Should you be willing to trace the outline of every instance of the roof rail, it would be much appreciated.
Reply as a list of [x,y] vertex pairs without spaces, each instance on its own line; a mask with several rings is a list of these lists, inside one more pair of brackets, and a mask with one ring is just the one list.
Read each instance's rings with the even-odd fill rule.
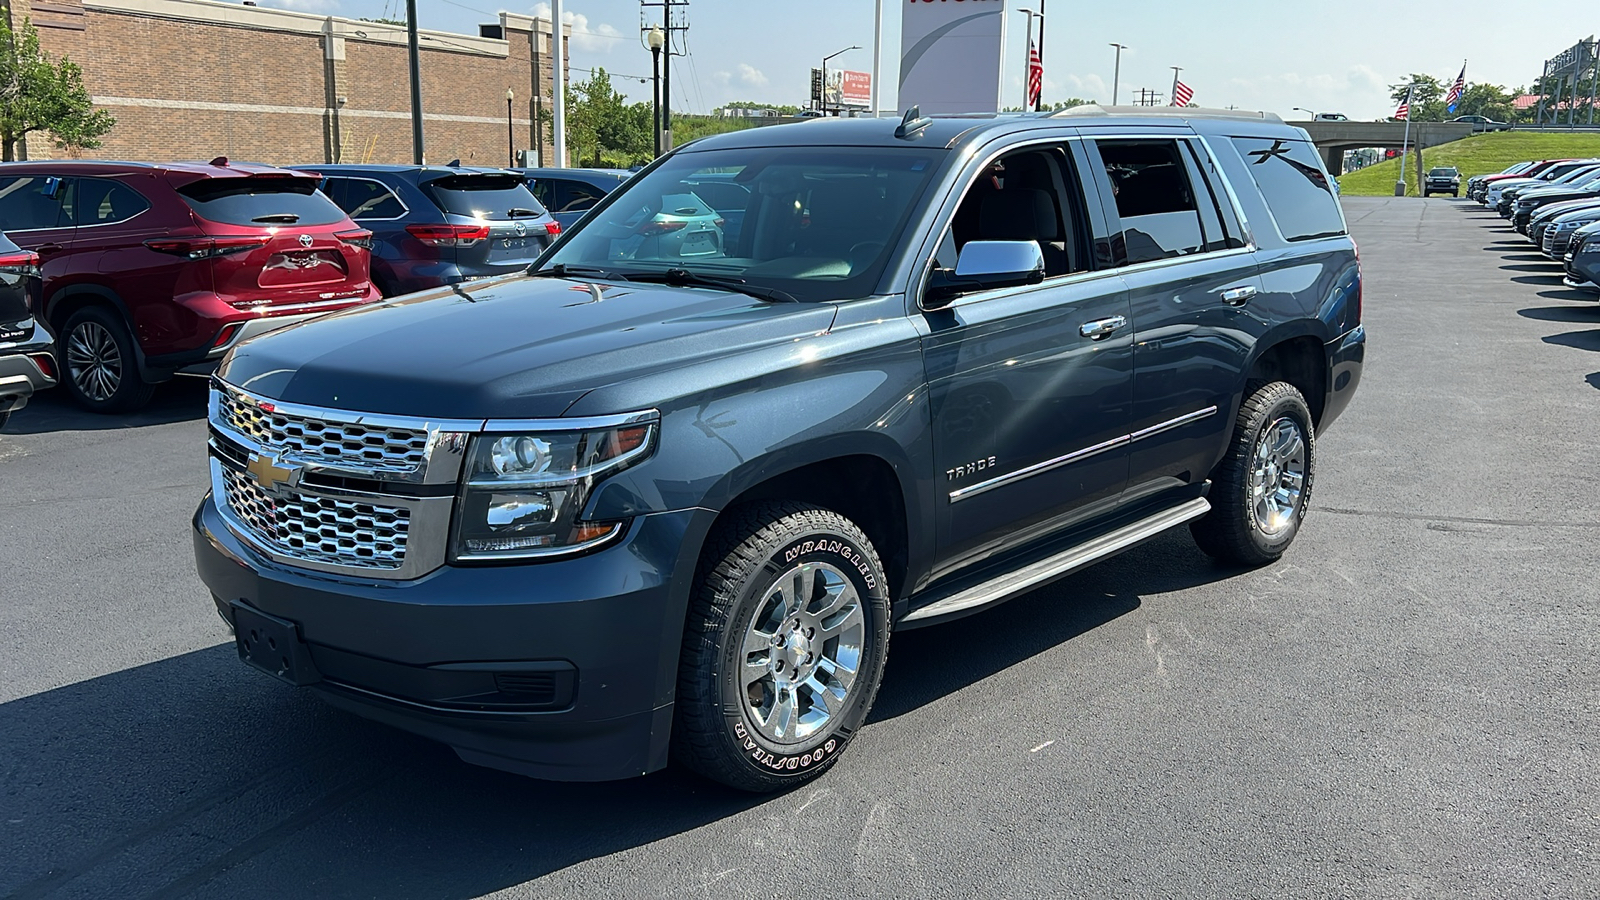
[[922,116],[919,105],[913,105],[905,113],[901,123],[896,129],[894,134],[895,138],[909,140],[917,138],[923,130],[932,124],[933,119]]
[[1179,107],[1107,106],[1096,104],[1086,104],[1057,111],[1051,114],[1051,118],[1099,116],[1123,116],[1140,117],[1157,116],[1190,118],[1194,117],[1254,119],[1282,123],[1281,117],[1274,113],[1261,111]]

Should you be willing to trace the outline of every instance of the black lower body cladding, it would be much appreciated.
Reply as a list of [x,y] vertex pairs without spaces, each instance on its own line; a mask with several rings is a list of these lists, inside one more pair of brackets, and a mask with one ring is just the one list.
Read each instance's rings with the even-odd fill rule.
[[590,556],[536,565],[446,567],[407,583],[333,578],[280,567],[245,545],[229,531],[209,496],[193,518],[198,573],[231,623],[235,604],[292,626],[314,671],[299,673],[301,682],[339,708],[448,744],[468,762],[551,780],[594,781],[634,777],[666,765],[688,581],[673,574],[691,570],[711,513],[699,509],[638,517],[622,543]]

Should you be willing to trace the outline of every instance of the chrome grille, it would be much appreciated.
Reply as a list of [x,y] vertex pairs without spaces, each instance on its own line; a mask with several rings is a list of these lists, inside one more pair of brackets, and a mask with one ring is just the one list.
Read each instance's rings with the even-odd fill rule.
[[360,568],[397,569],[404,564],[412,512],[406,508],[312,496],[292,492],[268,493],[244,474],[222,466],[221,478],[227,505],[237,519],[251,531],[256,538],[284,556],[319,563]]
[[385,472],[412,472],[421,468],[427,460],[429,437],[428,431],[366,425],[355,422],[342,422],[261,409],[256,403],[225,388],[219,392],[219,415],[222,425],[259,444],[306,461],[322,461],[339,468]]

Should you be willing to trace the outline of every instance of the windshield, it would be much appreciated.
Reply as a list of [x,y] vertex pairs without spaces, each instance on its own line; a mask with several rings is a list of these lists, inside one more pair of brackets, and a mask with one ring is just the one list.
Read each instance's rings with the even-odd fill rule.
[[942,152],[925,148],[844,148],[815,146],[684,152],[621,186],[544,260],[542,267],[595,268],[620,278],[680,269],[711,278],[740,279],[752,286],[780,290],[802,301],[831,301],[865,296],[876,287],[911,213],[921,199]]
[[1434,168],[1429,171],[1429,176],[1440,176],[1445,177],[1454,176],[1458,174],[1456,169],[1452,168]]
[[178,188],[178,193],[195,213],[207,220],[228,225],[257,226],[292,224],[306,226],[335,224],[346,219],[344,212],[319,191],[315,179],[268,176],[211,178],[197,181]]

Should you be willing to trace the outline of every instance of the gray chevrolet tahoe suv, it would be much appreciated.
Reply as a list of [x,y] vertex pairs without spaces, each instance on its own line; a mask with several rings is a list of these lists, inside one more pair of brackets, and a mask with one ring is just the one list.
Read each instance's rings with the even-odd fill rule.
[[[1359,383],[1364,351],[1359,263],[1328,177],[1305,133],[1267,114],[1085,108],[1041,116],[829,120],[715,136],[681,147],[614,191],[523,275],[417,294],[282,330],[235,348],[216,375],[209,402],[212,487],[193,520],[198,569],[247,662],[362,715],[445,742],[470,762],[551,779],[616,779],[679,763],[728,784],[755,791],[792,787],[830,767],[868,717],[894,631],[957,620],[1184,524],[1206,552],[1230,565],[1268,565],[1286,552],[1308,510],[1319,435],[1344,411]],[[673,228],[693,186],[716,176],[749,191],[741,228],[711,249],[640,239]]]

